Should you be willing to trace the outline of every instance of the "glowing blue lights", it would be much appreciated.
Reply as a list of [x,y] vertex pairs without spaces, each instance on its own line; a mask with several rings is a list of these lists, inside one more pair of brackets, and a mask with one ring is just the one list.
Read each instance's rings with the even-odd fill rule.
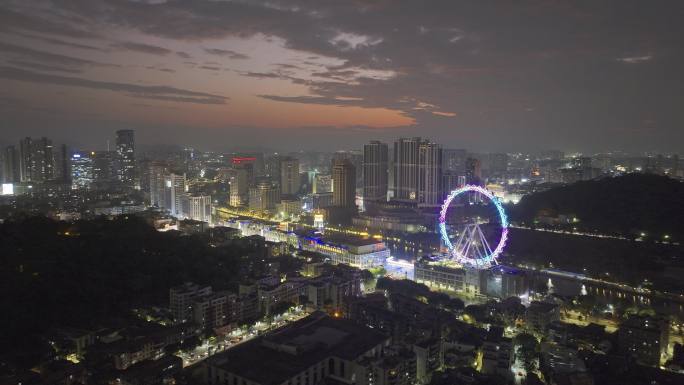
[[[473,264],[477,266],[488,266],[497,263],[497,258],[502,252],[506,244],[508,236],[508,219],[503,207],[498,198],[494,196],[492,192],[482,187],[474,185],[465,185],[451,192],[444,202],[441,208],[439,220],[439,225],[441,236],[445,244],[455,258],[460,262],[466,264]],[[497,246],[491,253],[483,256],[474,262],[461,253],[453,246],[446,229],[446,218],[447,212],[454,198],[466,192],[476,192],[488,198],[494,205],[498,211],[501,228],[501,237]]]

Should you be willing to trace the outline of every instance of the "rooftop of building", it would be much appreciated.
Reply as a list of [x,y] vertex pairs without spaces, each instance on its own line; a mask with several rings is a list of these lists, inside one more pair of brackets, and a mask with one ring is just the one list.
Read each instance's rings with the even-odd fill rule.
[[226,371],[263,385],[279,384],[321,361],[333,356],[349,360],[355,359],[389,338],[374,330],[360,325],[348,320],[328,317],[321,313],[317,313],[264,336],[239,345],[234,348],[210,358],[208,363]]
[[539,313],[547,313],[555,310],[555,309],[559,308],[559,305],[552,303],[537,301],[533,301],[530,305],[527,310]]

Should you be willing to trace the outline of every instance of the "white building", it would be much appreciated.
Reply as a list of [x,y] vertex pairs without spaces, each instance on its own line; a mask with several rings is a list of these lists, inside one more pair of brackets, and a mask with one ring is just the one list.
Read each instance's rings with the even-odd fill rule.
[[205,222],[212,224],[212,203],[211,196],[191,196],[185,195],[182,200],[182,212],[184,217],[194,220]]

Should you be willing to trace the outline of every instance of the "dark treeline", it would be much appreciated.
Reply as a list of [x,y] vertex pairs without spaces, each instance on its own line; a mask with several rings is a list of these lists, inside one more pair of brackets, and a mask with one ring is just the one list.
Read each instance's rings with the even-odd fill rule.
[[579,222],[568,225],[584,231],[623,235],[636,238],[644,231],[650,239],[663,240],[666,234],[670,241],[684,242],[684,227],[681,222],[684,217],[684,183],[667,177],[649,174],[630,174],[625,176],[580,182],[525,196],[518,204],[510,208],[511,220],[528,225],[534,225],[534,220],[539,216],[573,215],[577,217]]
[[101,219],[71,223],[58,222],[42,217],[32,217],[0,224],[0,281],[2,285],[2,305],[6,316],[0,317],[0,346],[14,346],[13,354],[19,355],[23,352],[35,352],[37,346],[45,343],[44,337],[49,330],[59,327],[94,327],[111,317],[125,316],[133,306],[155,304],[165,305],[168,299],[168,288],[186,281],[194,281],[212,285],[217,289],[227,288],[235,284],[240,258],[246,251],[236,247],[212,247],[198,236],[183,236],[177,232],[157,232],[141,218],[130,216],[113,220]]
[[[679,291],[684,290],[684,282],[679,275],[670,273],[670,267],[684,268],[684,260],[681,255],[684,247],[680,246],[623,240],[570,235],[521,229],[511,229],[509,239],[502,262],[507,263],[531,263],[538,266],[553,267],[568,271],[587,274],[593,277],[628,283],[635,286],[642,284],[645,278],[650,280],[656,290]],[[607,271],[611,276],[606,276]]]

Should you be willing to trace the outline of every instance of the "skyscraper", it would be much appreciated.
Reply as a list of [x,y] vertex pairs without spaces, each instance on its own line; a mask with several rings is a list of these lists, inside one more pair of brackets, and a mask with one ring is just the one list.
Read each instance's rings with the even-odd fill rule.
[[16,183],[20,181],[19,157],[15,146],[9,146],[5,148],[3,159],[3,177],[2,181],[5,183]]
[[249,182],[249,174],[250,170],[242,165],[234,165],[234,172],[230,182],[230,198],[229,204],[236,207],[238,206],[245,205],[248,203],[250,183]]
[[183,216],[182,201],[187,191],[186,178],[186,174],[174,173],[170,173],[166,175],[164,185],[164,200],[162,204],[162,208],[167,209],[171,215],[178,217]]
[[299,169],[299,160],[291,157],[282,158],[280,167],[281,175],[280,179],[281,193],[284,195],[295,195],[299,193],[300,182]]
[[70,164],[70,168],[72,185],[72,189],[86,189],[90,188],[93,181],[93,160],[88,153],[75,152],[71,155]]
[[29,136],[20,140],[19,147],[19,155],[18,160],[19,160],[20,182],[32,182],[32,176],[31,174],[32,170],[32,140]]
[[253,188],[249,189],[249,206],[250,210],[263,211],[271,211],[275,209],[277,204],[280,202],[280,191],[278,185],[268,180],[262,180]]
[[348,160],[341,160],[333,161],[332,172],[333,188],[333,206],[347,208],[355,208],[356,186],[356,170],[353,164]]
[[113,181],[115,176],[114,169],[114,153],[110,151],[100,151],[91,153],[93,165],[93,182],[99,187],[106,187]]
[[364,202],[379,201],[386,201],[388,188],[388,144],[377,141],[373,141],[364,145],[363,164],[363,194]]
[[55,155],[55,160],[54,175],[55,179],[65,183],[71,183],[71,168],[70,155],[69,150],[66,144],[62,144],[59,149]]
[[439,144],[424,141],[419,144],[419,172],[418,201],[419,205],[427,207],[439,206],[442,202],[442,149]]
[[466,150],[462,149],[443,149],[443,161],[442,166],[443,172],[453,172],[459,175],[464,175],[465,171],[465,166],[467,155]]
[[398,200],[416,200],[418,197],[418,173],[419,153],[418,149],[421,142],[421,137],[415,137],[413,138],[400,138],[394,144],[394,165],[395,169],[394,178],[394,197]]
[[135,183],[136,176],[135,161],[135,151],[134,130],[117,130],[116,133],[117,170],[117,177],[124,185],[133,186]]
[[150,205],[155,206],[160,208],[164,207],[165,193],[165,184],[167,169],[167,164],[163,162],[152,162],[149,167],[149,183]]
[[481,163],[479,159],[469,157],[466,160],[466,184],[477,185],[483,184],[482,183]]
[[36,140],[34,140],[28,136],[20,141],[20,149],[19,162],[20,178],[22,182],[42,182],[50,180],[54,177],[54,162],[52,141],[44,137]]

